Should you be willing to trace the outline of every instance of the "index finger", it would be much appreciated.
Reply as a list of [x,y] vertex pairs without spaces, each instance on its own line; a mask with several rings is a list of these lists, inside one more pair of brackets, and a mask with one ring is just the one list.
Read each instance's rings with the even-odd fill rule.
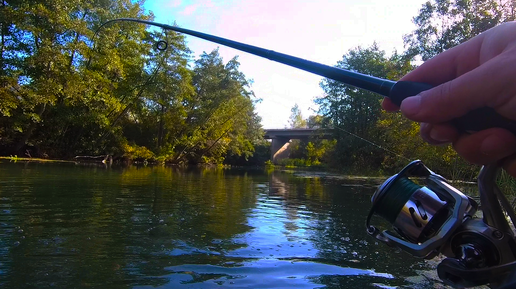
[[474,69],[480,65],[480,54],[482,43],[485,37],[485,34],[481,34],[461,44],[443,52],[432,58],[426,61],[420,66],[403,77],[399,80],[406,81],[410,81],[426,83],[436,86],[451,80],[465,73]]
[[385,97],[382,102],[382,107],[384,110],[392,112],[400,110],[398,109],[400,108],[389,99],[390,98]]

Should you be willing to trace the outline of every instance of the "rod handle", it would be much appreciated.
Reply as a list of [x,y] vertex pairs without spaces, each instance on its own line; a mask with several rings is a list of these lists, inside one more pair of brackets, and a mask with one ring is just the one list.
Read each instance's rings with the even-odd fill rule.
[[[487,107],[476,109],[469,112],[464,116],[454,119],[451,121],[460,131],[467,132],[474,132],[496,127],[503,128],[511,132],[516,135],[516,121],[507,118],[497,113],[493,108]],[[400,106],[402,101],[407,97],[414,96],[433,87],[429,84],[416,82],[404,81],[398,81],[392,88],[390,92],[389,97],[394,104]]]

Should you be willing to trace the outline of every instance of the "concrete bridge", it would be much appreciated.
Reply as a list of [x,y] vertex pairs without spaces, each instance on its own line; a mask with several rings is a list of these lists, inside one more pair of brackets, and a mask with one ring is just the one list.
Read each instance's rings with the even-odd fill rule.
[[320,129],[298,128],[293,129],[268,129],[264,130],[265,132],[264,139],[272,139],[271,150],[271,161],[276,164],[280,160],[289,157],[290,151],[290,140],[293,139],[307,140],[311,137],[326,139],[332,138],[332,129]]

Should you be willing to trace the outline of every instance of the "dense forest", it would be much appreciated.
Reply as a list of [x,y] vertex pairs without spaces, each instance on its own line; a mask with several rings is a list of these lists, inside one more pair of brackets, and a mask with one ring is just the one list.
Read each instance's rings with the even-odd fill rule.
[[150,160],[173,163],[220,163],[226,159],[248,158],[253,154],[255,145],[263,142],[260,120],[254,110],[255,97],[246,78],[239,70],[237,58],[224,62],[216,50],[193,59],[183,36],[170,31],[150,30],[144,25],[128,23],[117,23],[100,27],[106,21],[122,17],[152,20],[153,15],[144,11],[142,3],[129,0],[109,0],[87,1],[80,0],[32,1],[2,1],[1,15],[0,98],[0,154],[36,157],[71,158],[77,155],[111,155],[132,160]]
[[[255,96],[245,75],[240,71],[237,58],[224,62],[216,50],[194,58],[186,45],[184,36],[170,31],[153,30],[136,23],[116,23],[100,27],[105,21],[122,17],[152,20],[153,14],[144,10],[142,1],[120,0],[55,0],[51,1],[5,0],[1,2],[0,111],[0,154],[50,158],[72,158],[78,155],[109,155],[128,160],[145,160],[178,164],[206,163],[261,164],[268,158],[268,143],[262,139],[261,121],[254,108],[259,96]],[[320,84],[324,94],[315,100],[320,109],[318,114],[305,119],[296,104],[292,109],[290,127],[333,128],[334,140],[312,139],[306,142],[292,141],[291,160],[284,160],[285,165],[321,166],[358,171],[393,172],[414,159],[420,159],[447,176],[472,176],[478,169],[462,161],[450,146],[430,146],[419,139],[419,124],[407,120],[399,114],[387,113],[381,110],[378,96],[329,79],[323,79]],[[414,69],[415,65],[496,25],[516,18],[516,1],[502,0],[431,0],[424,4],[413,19],[416,29],[404,36],[405,50],[387,53],[375,43],[368,47],[357,47],[346,52],[336,66],[341,68],[395,80]]]

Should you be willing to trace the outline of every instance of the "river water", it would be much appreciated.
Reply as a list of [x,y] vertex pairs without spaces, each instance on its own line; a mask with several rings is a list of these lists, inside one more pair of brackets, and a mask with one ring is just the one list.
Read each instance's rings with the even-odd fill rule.
[[16,163],[0,161],[0,288],[441,288],[438,282],[426,277],[433,271],[427,263],[377,243],[365,233],[364,222],[370,206],[370,198],[381,179],[349,178],[313,173],[256,170],[184,169],[157,167],[110,168],[70,164]]

